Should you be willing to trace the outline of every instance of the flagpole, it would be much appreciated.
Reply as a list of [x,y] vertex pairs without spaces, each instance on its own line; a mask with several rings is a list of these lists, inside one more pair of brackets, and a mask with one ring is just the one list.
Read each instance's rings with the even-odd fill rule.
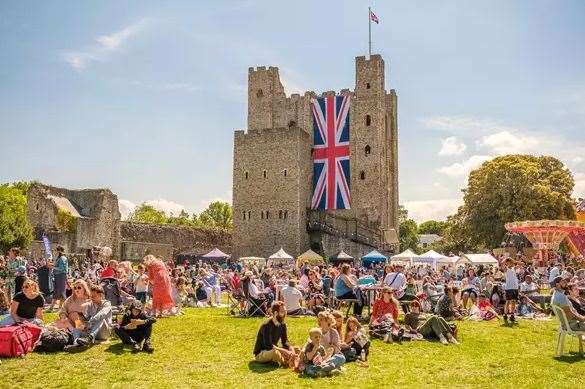
[[369,30],[369,39],[368,43],[369,57],[371,57],[371,7],[368,7],[368,12]]

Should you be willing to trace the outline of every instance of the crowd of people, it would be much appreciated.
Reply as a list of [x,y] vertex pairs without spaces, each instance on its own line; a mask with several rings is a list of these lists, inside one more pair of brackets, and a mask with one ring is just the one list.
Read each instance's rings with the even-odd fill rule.
[[[572,329],[585,330],[585,301],[580,297],[585,285],[585,269],[569,266],[561,256],[548,266],[536,267],[521,256],[500,258],[498,266],[468,265],[454,267],[389,263],[377,264],[367,268],[353,263],[268,266],[234,261],[220,265],[197,261],[178,264],[148,255],[139,263],[121,262],[111,259],[111,248],[101,248],[98,255],[69,261],[62,247],[58,247],[56,259],[25,259],[18,248],[11,249],[0,260],[0,327],[28,321],[44,328],[38,348],[43,351],[82,349],[115,335],[134,352],[154,352],[151,337],[154,324],[159,317],[181,315],[184,307],[216,307],[227,301],[231,312],[248,316],[264,316],[268,319],[260,326],[253,352],[254,358],[258,363],[273,362],[314,377],[340,373],[343,363],[354,362],[367,366],[372,337],[387,342],[431,340],[446,344],[459,344],[457,320],[501,320],[515,326],[520,318],[547,320],[550,316],[550,303],[564,310]],[[285,321],[286,316],[312,315],[316,317],[315,327],[307,328],[307,343],[299,347],[291,346]],[[58,312],[57,318],[50,323],[43,320],[46,311]]]

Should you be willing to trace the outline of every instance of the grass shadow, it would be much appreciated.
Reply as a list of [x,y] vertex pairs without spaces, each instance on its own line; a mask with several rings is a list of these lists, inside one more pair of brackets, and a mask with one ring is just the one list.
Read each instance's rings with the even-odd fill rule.
[[279,368],[278,364],[272,363],[260,363],[256,361],[249,361],[248,363],[248,367],[250,371],[255,373],[262,374],[270,372],[275,370]]
[[572,364],[572,363],[585,362],[585,357],[579,356],[581,355],[577,352],[569,352],[569,354],[568,355],[556,356],[553,358],[557,361]]
[[125,353],[124,346],[124,344],[122,343],[113,343],[106,348],[105,351],[113,354],[120,355]]

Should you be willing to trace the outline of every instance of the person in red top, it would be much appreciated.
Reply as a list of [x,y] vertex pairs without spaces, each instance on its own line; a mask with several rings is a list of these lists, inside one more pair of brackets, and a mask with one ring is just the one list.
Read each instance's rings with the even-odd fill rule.
[[372,309],[372,313],[370,317],[370,324],[376,325],[382,322],[387,315],[390,315],[395,323],[399,322],[398,321],[398,303],[394,296],[393,290],[388,287],[383,288],[380,296],[374,301]]
[[107,267],[100,273],[101,278],[115,278],[116,276],[116,272],[118,265],[117,261],[115,260],[110,260]]

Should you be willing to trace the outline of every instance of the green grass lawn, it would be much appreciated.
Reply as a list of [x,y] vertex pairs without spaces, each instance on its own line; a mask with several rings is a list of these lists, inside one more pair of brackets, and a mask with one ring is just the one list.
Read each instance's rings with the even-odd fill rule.
[[[585,376],[585,361],[577,356],[578,344],[575,338],[568,338],[565,350],[574,352],[559,359],[554,357],[557,324],[555,320],[547,322],[524,321],[512,328],[503,326],[501,322],[479,323],[468,322],[460,323],[459,332],[462,344],[458,346],[444,346],[438,343],[424,341],[390,345],[374,339],[368,368],[348,363],[342,376],[317,379],[301,378],[292,371],[251,362],[253,343],[261,320],[228,317],[224,309],[200,309],[187,309],[184,316],[159,320],[154,329],[153,344],[156,349],[154,354],[133,354],[121,348],[118,341],[98,345],[82,353],[30,354],[23,359],[5,359],[0,362],[0,387],[199,387],[248,387],[282,387],[286,385],[322,387],[340,386],[351,387],[421,387],[425,386],[486,387],[559,387],[574,388],[583,387]],[[301,345],[307,337],[308,328],[315,325],[315,318],[287,318],[290,337],[295,344]]]

